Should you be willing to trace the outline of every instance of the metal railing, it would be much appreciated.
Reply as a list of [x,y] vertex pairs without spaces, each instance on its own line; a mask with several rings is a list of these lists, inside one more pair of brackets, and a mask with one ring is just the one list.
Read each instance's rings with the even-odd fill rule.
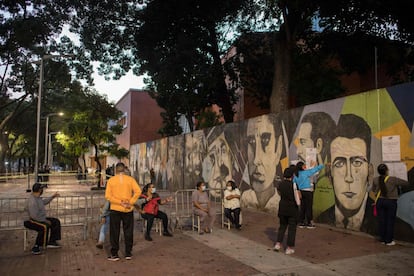
[[[183,190],[177,190],[175,193],[174,203],[175,205],[175,213],[170,214],[176,219],[177,227],[183,228],[182,227],[190,225],[193,215],[193,210],[192,195],[195,189],[185,189]],[[210,203],[215,209],[217,215],[222,215],[222,207],[223,189],[207,189],[208,194],[209,192]]]
[[[57,197],[46,206],[48,216],[59,218],[62,227],[77,226],[83,227],[83,239],[87,239],[87,232],[88,222],[91,218],[92,213],[87,196],[73,196],[65,196]],[[29,230],[24,227],[24,221],[28,219],[27,208],[27,198],[0,198],[0,231],[23,230],[24,234],[24,248],[26,251],[27,243],[27,232]]]

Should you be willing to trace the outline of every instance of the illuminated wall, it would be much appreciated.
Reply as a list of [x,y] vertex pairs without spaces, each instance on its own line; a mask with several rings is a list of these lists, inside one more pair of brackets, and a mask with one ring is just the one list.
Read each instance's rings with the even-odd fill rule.
[[[210,188],[224,188],[227,180],[232,179],[236,182],[242,192],[242,208],[253,208],[273,212],[277,211],[279,199],[275,187],[281,179],[283,170],[291,164],[300,160],[309,161],[311,151],[319,164],[326,164],[325,168],[314,178],[315,185],[313,212],[315,221],[353,230],[376,234],[377,228],[376,217],[372,216],[371,198],[368,191],[372,178],[377,176],[376,168],[383,161],[383,153],[388,157],[400,154],[399,159],[389,162],[391,172],[407,179],[406,171],[412,176],[414,169],[414,108],[414,82],[401,85],[372,91],[298,108],[279,114],[267,114],[244,121],[219,126],[186,134],[131,146],[130,162],[133,174],[142,186],[152,180],[158,188],[172,191],[194,188],[197,181],[205,181]],[[411,177],[411,184],[401,189],[402,194],[399,199],[395,235],[395,239],[414,241],[414,181]],[[393,148],[394,140],[399,140],[399,149]]]

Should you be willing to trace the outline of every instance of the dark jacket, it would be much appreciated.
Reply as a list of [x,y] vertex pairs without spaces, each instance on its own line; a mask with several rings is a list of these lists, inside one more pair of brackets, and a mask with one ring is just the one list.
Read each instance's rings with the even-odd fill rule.
[[293,181],[284,179],[283,181],[279,183],[278,188],[278,192],[281,198],[279,204],[279,208],[278,215],[280,216],[284,216],[297,217],[298,215],[298,207],[295,200],[293,186]]

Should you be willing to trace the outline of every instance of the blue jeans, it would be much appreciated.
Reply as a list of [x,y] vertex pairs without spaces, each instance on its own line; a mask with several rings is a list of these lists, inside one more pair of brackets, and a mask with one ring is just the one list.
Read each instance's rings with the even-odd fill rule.
[[98,241],[99,243],[103,243],[105,240],[106,233],[108,232],[109,227],[110,219],[109,215],[105,217],[105,223],[101,225],[99,235]]
[[397,200],[391,199],[379,198],[376,204],[377,205],[378,219],[378,227],[380,239],[382,242],[389,243],[393,241],[394,231],[394,225],[396,216],[397,206]]

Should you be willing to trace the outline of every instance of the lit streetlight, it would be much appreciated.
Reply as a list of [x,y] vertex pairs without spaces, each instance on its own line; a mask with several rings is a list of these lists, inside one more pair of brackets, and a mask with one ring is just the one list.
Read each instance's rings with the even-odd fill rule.
[[[39,162],[39,153],[40,131],[41,109],[41,102],[43,86],[43,65],[45,60],[51,59],[57,57],[73,57],[73,55],[43,55],[39,62],[40,64],[40,72],[39,87],[37,103],[37,119],[36,140],[36,147],[34,172],[35,182],[39,181],[38,180]],[[25,190],[29,192],[30,192],[30,189]]]
[[57,134],[61,133],[60,132],[60,131],[58,132],[50,132],[48,135],[49,139],[48,137],[48,150],[47,163],[46,163],[49,167],[49,164],[53,165],[52,147],[52,135]]
[[46,120],[45,139],[45,150],[44,161],[44,165],[49,165],[48,154],[48,146],[49,128],[49,117],[54,116],[62,116],[65,114],[62,112],[58,112],[60,113],[52,113],[48,114],[45,116]]

